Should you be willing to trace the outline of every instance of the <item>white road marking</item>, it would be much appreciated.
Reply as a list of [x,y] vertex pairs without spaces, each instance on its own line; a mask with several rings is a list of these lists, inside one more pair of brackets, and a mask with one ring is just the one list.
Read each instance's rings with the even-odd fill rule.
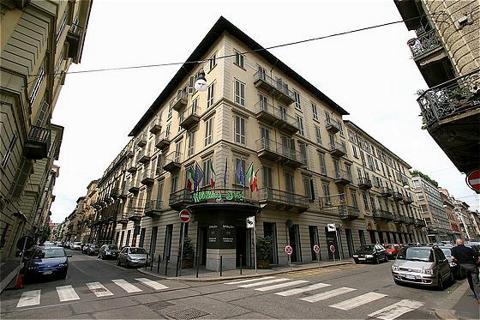
[[223,283],[229,285],[233,285],[247,283],[257,281],[265,280],[275,278],[272,276],[267,276],[265,277],[257,278],[245,280],[231,282]]
[[29,291],[23,292],[17,304],[17,308],[19,307],[32,306],[40,304],[40,296],[41,290],[31,290],[33,291]]
[[331,307],[343,310],[350,310],[360,306],[379,299],[386,297],[387,295],[374,292],[370,292],[344,301],[336,304],[330,305],[330,307]]
[[350,292],[354,291],[357,289],[346,287],[343,287],[339,288],[322,293],[303,298],[300,299],[309,302],[315,302],[324,300],[340,295]]
[[293,286],[300,284],[306,283],[309,281],[303,280],[295,280],[297,281],[292,281],[290,282],[273,285],[265,287],[263,287],[255,289],[255,290],[260,291],[268,291],[277,289],[282,288]]
[[279,279],[274,279],[262,281],[260,282],[252,283],[244,285],[238,286],[244,288],[248,288],[253,287],[260,286],[273,283],[282,282],[288,281],[290,279],[284,278],[277,278]]
[[421,302],[412,300],[404,299],[392,305],[386,307],[368,315],[368,317],[373,317],[384,320],[392,320],[397,318],[405,313],[413,311],[424,305]]
[[139,288],[130,283],[123,279],[117,279],[111,281],[123,289],[128,293],[131,293],[139,292],[143,291]]
[[58,293],[59,299],[61,302],[66,301],[78,300],[80,299],[78,295],[75,291],[71,285],[68,285],[64,286],[56,287],[57,293]]
[[86,284],[90,291],[91,291],[98,297],[111,296],[114,294],[110,291],[103,285],[99,282],[93,282],[91,283],[86,283]]
[[145,285],[150,287],[154,289],[155,290],[160,290],[168,288],[168,287],[157,282],[156,281],[145,278],[136,278],[137,281],[139,281]]
[[330,285],[330,284],[321,283],[317,283],[312,285],[300,288],[291,289],[286,291],[275,293],[276,294],[282,296],[289,296],[294,295],[305,292],[311,291],[322,288],[331,286]]

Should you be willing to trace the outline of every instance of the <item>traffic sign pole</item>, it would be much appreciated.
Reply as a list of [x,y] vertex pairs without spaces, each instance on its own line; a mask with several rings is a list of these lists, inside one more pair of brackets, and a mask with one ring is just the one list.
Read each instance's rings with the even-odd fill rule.
[[254,240],[253,238],[254,246],[254,262],[255,274],[257,274],[257,256],[256,239],[256,224],[255,222],[253,229]]
[[180,277],[182,273],[183,261],[183,255],[184,243],[185,225],[186,223],[181,222],[182,227],[181,230],[181,245],[180,256],[179,271],[179,275]]

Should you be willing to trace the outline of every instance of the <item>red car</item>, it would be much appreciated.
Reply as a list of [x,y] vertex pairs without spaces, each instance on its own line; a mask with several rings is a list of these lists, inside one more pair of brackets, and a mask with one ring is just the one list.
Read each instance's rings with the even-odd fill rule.
[[395,259],[395,258],[401,247],[399,244],[384,244],[384,246],[386,250],[386,254],[388,258],[389,259]]

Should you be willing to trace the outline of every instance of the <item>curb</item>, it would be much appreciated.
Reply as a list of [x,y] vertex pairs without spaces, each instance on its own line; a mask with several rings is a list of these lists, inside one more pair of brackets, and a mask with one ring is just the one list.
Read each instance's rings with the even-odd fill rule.
[[154,276],[160,279],[171,280],[178,280],[194,282],[211,282],[225,280],[233,280],[247,278],[255,278],[273,275],[289,273],[294,273],[300,271],[328,268],[333,267],[346,265],[353,264],[352,260],[333,264],[328,264],[320,266],[315,266],[301,267],[297,269],[280,270],[262,273],[260,274],[236,275],[237,276],[212,277],[207,278],[185,277],[168,277],[162,276],[146,270],[140,269],[136,269],[140,272],[149,275]]

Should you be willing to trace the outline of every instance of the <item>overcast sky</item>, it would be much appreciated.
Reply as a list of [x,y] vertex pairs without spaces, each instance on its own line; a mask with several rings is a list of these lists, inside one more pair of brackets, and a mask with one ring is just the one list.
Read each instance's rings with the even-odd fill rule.
[[[362,1],[163,1],[117,1],[95,0],[92,9],[81,64],[72,66],[70,71],[182,61],[188,57],[218,18],[222,15],[262,45],[269,46],[402,19],[392,0]],[[272,53],[351,113],[347,118],[353,121],[415,168],[427,173],[455,196],[478,210],[479,198],[465,185],[465,179],[425,130],[421,130],[420,110],[416,100],[416,91],[427,87],[413,60],[406,41],[414,36],[402,23],[382,28],[274,50]],[[177,66],[131,70],[89,73],[68,75],[53,115],[53,122],[66,127],[59,160],[60,172],[54,191],[57,197],[52,207],[52,221],[60,222],[75,209],[75,199],[86,194],[86,187],[90,181],[101,177],[103,172],[128,141],[128,133],[177,71]]]

